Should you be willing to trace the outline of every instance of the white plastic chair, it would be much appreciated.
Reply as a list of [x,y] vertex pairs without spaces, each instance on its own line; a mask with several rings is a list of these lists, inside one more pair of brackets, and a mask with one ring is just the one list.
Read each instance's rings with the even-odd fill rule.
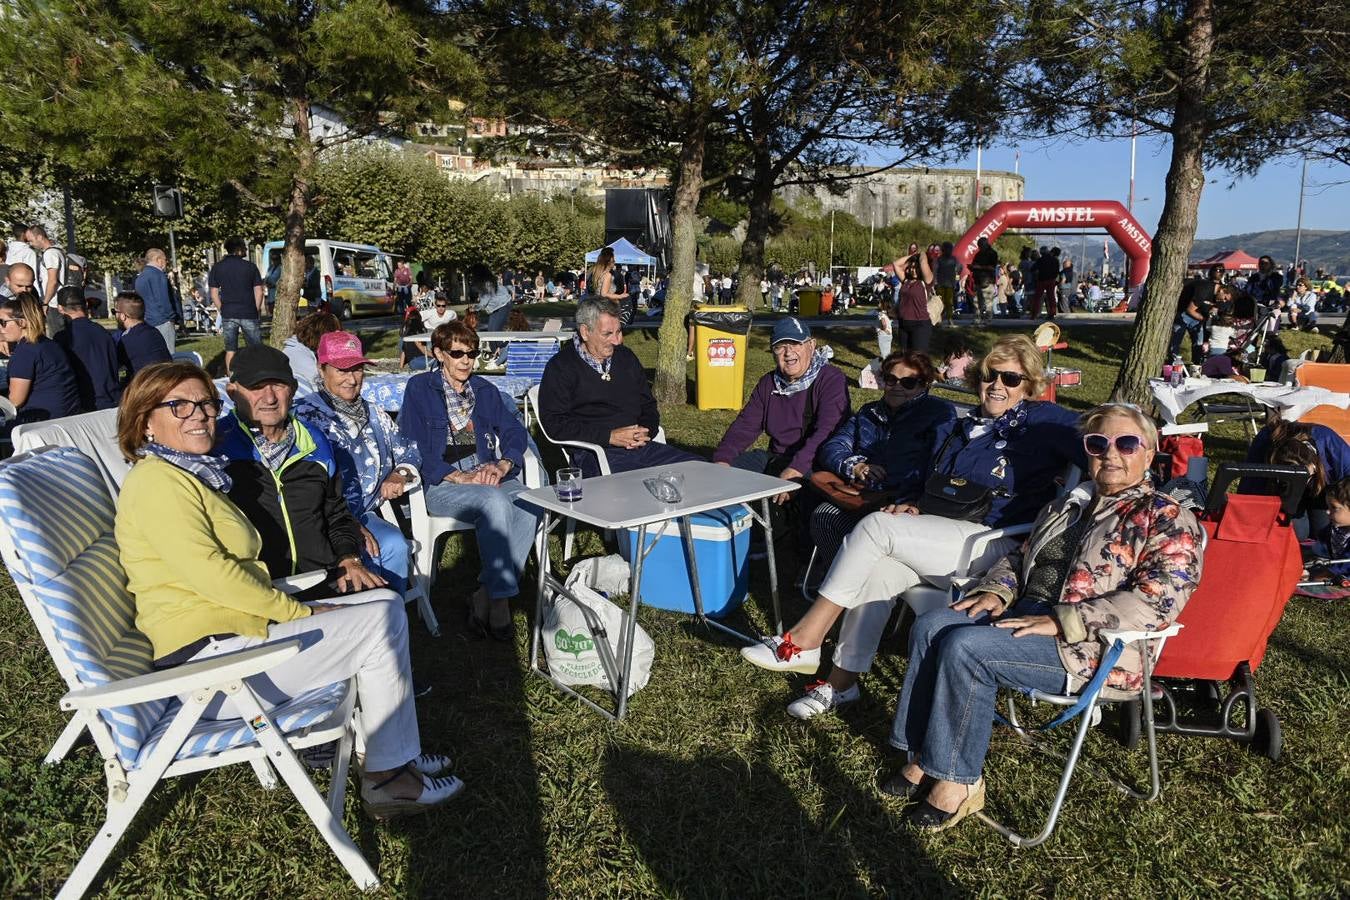
[[[546,441],[559,448],[569,466],[574,464],[569,448],[589,450],[595,455],[602,477],[612,474],[606,453],[600,445],[583,441],[555,439],[547,433],[539,409],[539,397],[540,385],[532,385],[525,394],[525,422],[531,421],[531,410],[533,410],[533,420],[538,423],[540,433]],[[568,518],[565,525],[564,538],[564,559],[570,559],[574,542],[575,520]],[[664,428],[660,426],[653,440],[658,443],[666,443]]]
[[[74,448],[53,448],[0,462],[0,554],[57,669],[69,688],[59,705],[75,715],[45,759],[50,764],[63,758],[86,727],[103,759],[108,788],[107,816],[57,897],[78,898],[85,893],[154,788],[162,779],[247,762],[265,789],[276,788],[278,773],[356,884],[363,889],[379,886],[377,877],[341,824],[350,756],[355,738],[353,727],[354,683],[350,680],[315,688],[275,708],[265,709],[245,679],[263,673],[300,651],[299,640],[280,642],[160,671],[153,670],[151,644],[135,625],[135,609],[114,543],[114,501],[92,459]],[[326,800],[316,789],[294,751],[335,742],[331,784]],[[230,694],[240,718],[202,721],[202,712],[219,694]]]
[[[410,528],[412,537],[410,583],[407,599],[416,601],[424,623],[433,636],[440,636],[439,621],[430,602],[431,592],[439,571],[439,554],[437,550],[441,538],[456,532],[474,530],[474,524],[449,517],[430,515],[426,506],[424,487],[420,480],[407,486],[404,496],[408,499]],[[536,454],[527,448],[524,455],[523,481],[528,488],[535,488],[544,485],[540,463]],[[380,515],[387,521],[397,525],[399,521],[392,502],[386,501],[380,506]],[[535,543],[536,557],[541,563],[545,558],[541,549],[541,541],[537,538]]]

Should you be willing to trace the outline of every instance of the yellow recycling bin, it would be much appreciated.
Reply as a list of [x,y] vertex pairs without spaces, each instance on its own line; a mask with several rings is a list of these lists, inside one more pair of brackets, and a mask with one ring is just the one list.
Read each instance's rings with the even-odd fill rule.
[[817,317],[821,314],[822,298],[823,290],[818,287],[804,287],[797,290],[798,300],[798,307],[797,316],[803,318]]
[[701,409],[741,409],[743,401],[747,338],[751,322],[751,314],[745,306],[705,307],[694,310],[693,315],[696,362],[696,408]]

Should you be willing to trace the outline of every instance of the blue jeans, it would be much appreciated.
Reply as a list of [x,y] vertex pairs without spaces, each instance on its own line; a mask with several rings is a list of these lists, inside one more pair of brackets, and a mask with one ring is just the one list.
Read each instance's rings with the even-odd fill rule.
[[[1040,635],[1015,638],[1011,629],[993,628],[987,615],[972,620],[963,612],[943,607],[920,616],[911,628],[909,664],[889,740],[898,749],[910,751],[924,772],[933,778],[971,785],[979,779],[991,736],[997,691],[1000,686],[1063,693],[1067,675],[1059,656],[1056,638]],[[1015,605],[1010,615],[1047,614],[1048,606],[1023,602]]]
[[220,321],[225,350],[232,352],[238,350],[238,341],[241,330],[247,346],[262,344],[261,324],[259,319],[224,318]]
[[362,524],[372,533],[379,545],[379,556],[372,559],[368,553],[363,553],[363,560],[366,565],[386,580],[390,588],[402,594],[406,591],[409,571],[409,554],[407,540],[400,529],[395,525],[383,519],[375,511],[364,515],[361,519]]
[[485,314],[485,320],[479,330],[489,332],[496,332],[503,331],[512,308],[512,304],[506,304]]
[[1192,362],[1200,364],[1204,361],[1200,346],[1204,341],[1204,323],[1184,313],[1180,313],[1174,324],[1171,341],[1169,345],[1167,362],[1171,362],[1179,353],[1183,337],[1189,334],[1192,347]]
[[514,502],[515,496],[527,489],[519,480],[510,479],[497,486],[452,484],[444,482],[429,487],[426,492],[426,505],[430,515],[451,517],[474,525],[482,568],[478,581],[486,587],[490,600],[513,598],[519,591],[519,577],[536,533],[538,518],[533,508]]

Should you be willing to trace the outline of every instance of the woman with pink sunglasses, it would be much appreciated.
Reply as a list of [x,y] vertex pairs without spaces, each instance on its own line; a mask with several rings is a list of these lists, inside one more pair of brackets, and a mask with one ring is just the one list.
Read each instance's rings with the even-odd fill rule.
[[[1155,424],[1132,405],[1105,404],[1087,413],[1080,426],[1091,479],[1043,509],[1024,545],[1004,557],[954,605],[919,616],[910,632],[909,663],[890,738],[891,746],[908,753],[907,763],[881,787],[886,794],[918,803],[909,817],[915,827],[931,830],[947,829],[984,806],[983,762],[989,746],[998,687],[1057,693],[1079,688],[1094,676],[1107,648],[1100,635],[1103,630],[1152,631],[1171,626],[1200,580],[1203,533],[1193,514],[1151,486],[1148,467],[1158,442]],[[1111,665],[1106,686],[1136,692],[1144,688],[1140,652],[1128,646]]]

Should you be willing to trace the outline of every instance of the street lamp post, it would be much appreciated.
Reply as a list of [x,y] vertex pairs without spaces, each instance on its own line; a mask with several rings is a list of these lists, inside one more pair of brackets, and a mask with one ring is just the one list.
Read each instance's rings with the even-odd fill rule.
[[1294,269],[1297,275],[1301,259],[1301,247],[1302,225],[1308,158],[1304,155],[1302,165],[1296,234],[1296,238],[1293,263]]
[[835,230],[835,210],[831,208],[830,226],[829,259],[826,268],[826,274],[829,275],[833,267],[834,236]]
[[875,232],[876,208],[877,195],[875,190],[868,184],[867,189],[871,198],[870,209],[870,225],[869,244],[868,267],[871,267],[873,263],[873,255]]

